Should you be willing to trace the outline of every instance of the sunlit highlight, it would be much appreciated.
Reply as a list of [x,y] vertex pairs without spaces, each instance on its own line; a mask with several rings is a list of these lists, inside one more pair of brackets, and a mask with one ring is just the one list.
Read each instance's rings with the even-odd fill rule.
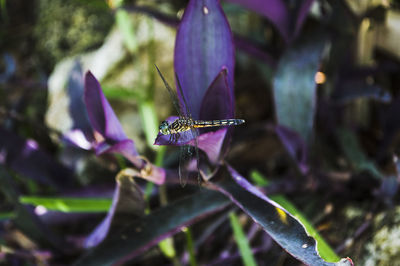
[[42,205],[38,205],[34,210],[35,214],[39,216],[44,215],[46,212],[47,214],[47,209],[43,206]]
[[318,71],[315,75],[315,83],[318,84],[322,84],[326,82],[326,75],[322,72]]
[[275,208],[278,214],[281,221],[286,224],[288,223],[287,219],[287,215],[282,209],[275,207],[277,208]]

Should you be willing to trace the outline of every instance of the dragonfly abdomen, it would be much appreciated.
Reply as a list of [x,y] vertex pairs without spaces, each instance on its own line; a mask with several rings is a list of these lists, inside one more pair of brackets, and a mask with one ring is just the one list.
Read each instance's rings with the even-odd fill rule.
[[193,126],[197,128],[207,127],[224,126],[231,126],[243,124],[245,121],[242,119],[223,119],[219,120],[196,120],[192,121],[194,122]]

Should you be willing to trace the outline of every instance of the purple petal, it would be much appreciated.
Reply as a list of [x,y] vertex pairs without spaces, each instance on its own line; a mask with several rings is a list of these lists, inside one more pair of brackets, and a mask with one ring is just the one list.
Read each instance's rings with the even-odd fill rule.
[[90,71],[87,71],[85,78],[85,86],[84,99],[89,117],[90,122],[93,128],[97,131],[108,141],[115,141],[115,142],[127,139],[122,127],[117,118],[109,103],[103,93],[100,84]]
[[204,120],[223,119],[228,119],[234,117],[234,108],[233,91],[229,88],[228,84],[227,75],[227,70],[224,66],[219,73],[215,78],[206,92],[204,96],[203,101],[201,106],[200,119]]
[[177,33],[175,51],[174,65],[186,100],[194,119],[199,119],[202,100],[210,84],[218,74],[224,65],[228,71],[228,83],[229,89],[233,91],[234,63],[234,51],[232,34],[229,25],[220,5],[219,1],[211,0],[191,0],[186,9]]
[[298,167],[302,174],[306,174],[308,170],[307,159],[307,149],[306,144],[299,134],[292,130],[283,126],[277,125],[275,127],[275,131],[283,145],[284,145],[287,151],[292,158],[296,163]]

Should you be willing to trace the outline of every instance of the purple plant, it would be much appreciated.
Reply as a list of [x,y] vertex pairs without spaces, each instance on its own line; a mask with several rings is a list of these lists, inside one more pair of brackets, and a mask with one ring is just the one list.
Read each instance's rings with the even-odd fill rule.
[[[183,100],[184,96],[193,119],[205,120],[234,118],[234,103],[233,88],[234,66],[234,53],[233,38],[229,25],[218,1],[190,1],[186,9],[177,33],[174,60],[175,70],[181,86],[183,95],[178,92],[180,106],[186,106]],[[223,154],[225,145],[223,145],[227,135],[227,129],[223,128],[216,131],[211,131],[202,130],[198,140],[198,147],[206,153],[211,163],[216,164]],[[166,145],[170,144],[168,135],[158,134],[155,145]],[[173,145],[194,144],[192,139],[183,137]],[[166,121],[173,121],[177,117],[170,117]]]
[[91,72],[87,72],[85,76],[85,81],[84,100],[87,110],[89,119],[94,131],[96,132],[95,136],[97,136],[96,140],[92,144],[97,155],[112,153],[122,154],[127,159],[137,168],[141,171],[141,177],[158,184],[162,184],[165,178],[165,174],[164,170],[153,165],[152,165],[141,157],[138,154],[133,140],[129,139],[126,135],[118,119],[102,91],[101,86]]

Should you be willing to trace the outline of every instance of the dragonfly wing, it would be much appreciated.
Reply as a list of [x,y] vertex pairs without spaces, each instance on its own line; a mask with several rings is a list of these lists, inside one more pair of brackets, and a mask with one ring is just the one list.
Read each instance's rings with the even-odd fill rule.
[[[189,172],[194,170],[197,172],[198,182],[201,183],[199,168],[199,153],[197,141],[197,137],[198,133],[196,129],[193,128],[185,133],[185,136],[190,142],[180,147],[179,168],[179,176],[181,185],[184,186],[186,185],[188,176],[189,176]],[[195,164],[195,168],[194,165],[192,165]]]
[[194,146],[193,144],[195,158],[196,158],[197,177],[199,185],[201,183],[200,172],[200,161],[198,145],[198,141],[197,136],[198,138],[198,132],[195,128],[191,128],[191,131],[194,138]]
[[155,64],[156,70],[157,68],[158,73],[162,80],[168,92],[175,109],[178,113],[179,117],[183,117],[183,109],[184,111],[186,107],[183,107],[178,99],[176,93],[168,83],[156,65]]
[[179,178],[181,186],[183,187],[186,185],[188,178],[189,173],[189,169],[188,169],[191,159],[191,147],[188,145],[184,145],[180,147],[179,167]]

